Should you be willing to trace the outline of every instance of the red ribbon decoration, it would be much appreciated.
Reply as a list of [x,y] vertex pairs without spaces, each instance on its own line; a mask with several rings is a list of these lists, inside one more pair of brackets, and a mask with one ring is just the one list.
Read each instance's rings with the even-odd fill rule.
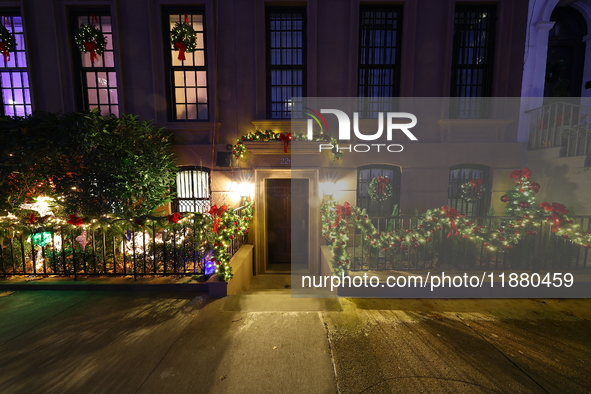
[[37,218],[36,218],[34,213],[31,213],[30,217],[29,215],[29,224],[34,224],[36,222]]
[[335,207],[337,215],[338,215],[337,218],[332,226],[332,228],[336,228],[344,216],[345,220],[346,219],[348,225],[348,219],[352,214],[352,206],[347,202],[346,202],[342,205],[338,205]]
[[378,184],[378,188],[377,192],[384,195],[386,194],[386,185],[389,181],[390,180],[386,177],[378,176],[377,179]]
[[78,227],[78,226],[82,226],[84,223],[83,219],[74,215],[69,215],[69,220],[68,218],[67,223],[71,224]]
[[523,193],[524,190],[522,186],[524,177],[527,180],[529,180],[533,171],[529,170],[526,166],[521,170],[515,170],[511,172],[510,176],[512,179],[516,179],[515,183],[520,182],[520,186],[519,191]]
[[480,177],[479,179],[472,179],[470,180],[471,188],[471,194],[472,198],[475,198],[475,193],[482,194],[482,190],[481,192],[479,186],[483,183],[483,181]]
[[551,204],[544,202],[539,205],[546,211],[552,212],[551,218],[552,224],[551,231],[556,233],[559,229],[561,224],[561,217],[556,213],[566,214],[570,211],[562,204],[554,202]]
[[97,47],[95,42],[94,41],[92,42],[84,41],[84,44],[83,42],[86,51],[89,52],[90,52],[90,57],[91,63],[95,63],[97,59],[98,55],[96,53],[96,49]]
[[186,49],[186,45],[184,43],[180,42],[175,42],[175,48],[180,50],[179,51],[178,60],[186,61],[185,53]]
[[208,213],[213,216],[214,220],[214,227],[213,229],[215,233],[218,233],[219,224],[221,223],[221,218],[224,213],[228,210],[228,206],[224,205],[218,208],[217,205],[213,205],[210,209]]
[[173,223],[178,223],[182,216],[179,212],[173,214],[168,216],[168,220]]
[[450,231],[447,235],[447,239],[448,237],[460,235],[459,234],[458,228],[454,220],[461,216],[458,211],[454,208],[446,206],[442,206],[442,210],[445,215],[450,221]]
[[279,136],[279,140],[283,141],[284,143],[284,152],[287,153],[287,151],[289,144],[292,139],[292,133],[286,133],[288,134],[281,133]]
[[0,42],[0,52],[2,52],[4,58],[4,62],[10,61],[10,52],[8,51],[4,42]]

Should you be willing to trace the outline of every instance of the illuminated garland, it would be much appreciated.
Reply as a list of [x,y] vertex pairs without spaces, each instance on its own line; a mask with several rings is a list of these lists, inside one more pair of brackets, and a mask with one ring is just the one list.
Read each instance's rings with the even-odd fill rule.
[[416,225],[410,229],[401,229],[389,232],[379,232],[372,223],[365,210],[347,203],[340,205],[334,201],[328,201],[321,207],[322,233],[329,243],[333,256],[332,260],[333,274],[339,276],[350,269],[350,255],[347,249],[350,231],[354,228],[359,229],[363,238],[374,248],[384,253],[393,253],[419,247],[432,241],[438,232],[445,231],[444,237],[460,237],[474,242],[479,241],[490,251],[497,250],[501,252],[511,249],[519,243],[524,234],[536,235],[543,223],[551,223],[551,231],[557,236],[570,239],[574,243],[591,249],[591,231],[584,231],[567,216],[568,211],[562,204],[545,202],[529,209],[527,213],[504,222],[501,226],[496,228],[479,225],[460,214],[454,209],[446,206],[436,209],[429,210],[420,216]]
[[390,200],[393,194],[393,187],[388,178],[379,176],[371,180],[368,186],[368,194],[372,201],[381,202]]
[[20,218],[12,215],[0,217],[0,243],[5,239],[22,237],[30,237],[34,244],[44,246],[49,242],[49,238],[46,234],[58,228],[73,231],[91,231],[102,229],[120,237],[125,237],[129,230],[138,231],[157,232],[163,230],[179,230],[189,222],[193,222],[206,233],[215,233],[215,239],[213,247],[213,259],[216,264],[215,272],[221,280],[227,281],[231,279],[233,275],[229,262],[232,257],[228,251],[232,241],[236,236],[248,233],[254,210],[254,204],[247,202],[239,212],[229,207],[221,216],[217,232],[214,232],[214,219],[210,214],[198,213],[181,214],[177,213],[161,217],[145,215],[140,217],[126,218],[105,215],[99,218],[81,218],[71,214],[67,219],[53,216],[36,217],[34,213],[28,216]]
[[471,180],[460,184],[460,195],[463,201],[470,203],[478,202],[480,200],[486,195],[486,188],[483,183],[482,179],[473,179]]
[[[281,133],[276,133],[271,130],[262,131],[256,130],[255,132],[251,132],[239,138],[234,146],[233,144],[232,152],[237,159],[241,159],[245,157],[247,149],[243,142],[246,141],[259,141],[263,142],[272,141],[283,141],[282,136],[286,135]],[[316,141],[325,141],[330,143],[334,147],[331,149],[333,160],[340,160],[344,154],[337,150],[338,141],[333,137],[325,134],[315,133],[313,140]],[[308,141],[306,134],[291,134],[291,140],[300,141]]]

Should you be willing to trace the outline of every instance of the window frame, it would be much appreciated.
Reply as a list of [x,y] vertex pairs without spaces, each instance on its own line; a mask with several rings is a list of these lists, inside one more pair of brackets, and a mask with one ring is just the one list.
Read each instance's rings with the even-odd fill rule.
[[[212,201],[211,180],[211,169],[203,166],[178,166],[177,178],[175,180],[175,184],[173,188],[173,192],[176,197],[172,200],[171,204],[172,212],[196,212],[207,213],[211,206]],[[207,174],[207,192],[207,197],[195,197],[193,192],[193,197],[178,197],[177,194],[179,187],[178,182],[177,184],[178,176],[183,172],[202,172]],[[189,202],[195,207],[203,205],[203,211],[189,211],[181,210],[182,201]],[[196,191],[192,184],[191,188]]]
[[[379,99],[387,97],[399,97],[401,86],[401,66],[403,15],[403,5],[397,4],[360,4],[358,40],[357,85],[357,95],[360,99],[360,115],[365,118],[376,118],[379,112],[387,112],[397,105],[388,100]],[[364,12],[396,12],[395,18],[396,24],[396,29],[379,29],[377,24],[371,25],[365,25],[363,21],[369,18],[364,16]],[[375,32],[393,31],[396,37],[393,46],[369,46],[371,39],[364,40],[364,31]],[[392,76],[392,84],[371,84],[375,73],[369,74],[373,69],[382,71],[391,70]],[[385,58],[387,49],[393,50],[393,63],[380,62],[374,64],[369,60],[371,53],[370,48],[379,49],[383,60]],[[393,94],[387,95],[382,94],[374,95],[368,94],[371,87],[371,90],[377,89],[382,91],[389,88]],[[375,22],[376,18],[375,13],[372,18]],[[370,100],[376,97],[379,100]],[[384,73],[379,77],[383,79]],[[364,26],[369,26],[365,30]]]
[[[486,118],[490,116],[490,103],[485,99],[479,100],[479,98],[493,97],[493,85],[495,66],[495,54],[497,42],[497,34],[498,8],[496,4],[464,4],[460,3],[455,5],[453,21],[453,33],[450,82],[450,97],[452,97],[450,108],[450,118],[467,119],[473,119]],[[483,47],[486,64],[478,65],[474,61],[477,57],[475,48],[479,46],[461,46],[462,37],[461,33],[469,31],[486,31],[486,46]],[[463,16],[463,26],[458,21],[460,13],[485,13],[486,11],[489,15],[486,29],[460,29],[460,27],[465,26],[472,17]],[[482,83],[474,83],[474,74],[470,73],[470,83],[463,83],[459,75],[462,70],[480,70],[483,77]],[[461,63],[462,50],[472,48],[472,54],[464,53],[465,58],[470,58],[470,63]],[[474,94],[465,95],[466,88],[478,91]],[[461,109],[466,103],[472,109]],[[467,73],[463,73],[464,78]]]
[[[400,212],[401,176],[402,171],[400,166],[388,164],[371,164],[357,167],[356,188],[356,203],[358,207],[365,208],[368,215],[371,219],[380,218],[388,218],[392,217],[392,213],[395,205],[398,205],[398,212]],[[389,182],[394,186],[391,201],[373,202],[366,191],[372,179],[378,176],[384,176],[384,171],[392,171],[392,176]],[[369,170],[369,178],[363,180],[361,176],[362,171],[366,171]]]
[[[491,167],[479,164],[466,163],[452,166],[449,168],[448,187],[448,198],[447,205],[458,210],[461,213],[469,217],[472,216],[482,217],[487,216],[491,202],[491,188],[492,184]],[[482,199],[475,203],[468,203],[462,200],[459,188],[460,183],[479,178],[474,178],[474,171],[478,171],[482,172],[483,185],[486,190],[485,195]],[[459,174],[466,170],[470,171],[469,176],[460,178],[452,178],[452,172],[459,170]],[[472,207],[465,209],[472,204],[476,204],[476,208]]]
[[[211,103],[211,89],[208,66],[207,19],[205,6],[192,6],[188,7],[162,7],[161,14],[163,26],[164,68],[167,97],[167,121],[176,123],[197,122],[210,122],[212,106]],[[200,15],[202,19],[203,31],[203,66],[189,65],[173,66],[172,61],[173,53],[179,53],[176,51],[171,51],[170,32],[170,15],[180,15],[182,20],[184,14],[191,15]],[[175,92],[175,82],[174,71],[186,71],[205,72],[206,85],[205,85],[207,101],[207,117],[203,119],[199,119],[199,101],[194,101],[197,106],[197,119],[177,119],[177,115],[176,108],[177,104]],[[195,89],[199,88],[196,81]],[[186,88],[188,85],[182,85]]]
[[[4,24],[6,18],[10,18],[11,29],[7,28],[12,34],[21,34],[14,31],[14,17],[20,17],[22,25],[22,41],[24,45],[24,50],[19,49],[18,42],[14,52],[10,52],[11,58],[14,57],[15,66],[11,67],[7,65],[4,65],[3,58],[0,58],[0,73],[10,73],[11,86],[13,84],[13,73],[20,73],[21,85],[28,85],[19,87],[12,86],[5,88],[0,78],[1,107],[0,112],[0,116],[25,116],[30,115],[34,111],[33,96],[31,81],[30,61],[27,52],[27,42],[24,17],[19,8],[12,7],[2,8],[2,23]],[[11,104],[4,101],[4,90],[11,90],[13,99],[15,96],[15,90],[22,90],[23,100],[22,104],[15,103]],[[24,67],[15,65],[18,63],[17,51],[24,54],[26,64]],[[24,106],[24,111],[23,115],[17,115],[16,106]],[[13,115],[8,115],[5,107],[12,107],[13,111]],[[26,102],[26,92],[28,89],[28,102]],[[23,73],[26,73],[26,81],[23,75]],[[26,110],[28,106],[29,111]]]
[[[291,86],[291,99],[298,96],[293,94],[293,89],[299,85],[272,85],[272,73],[276,70],[289,70],[293,71],[298,70],[302,71],[302,84],[301,84],[302,93],[301,97],[307,97],[307,53],[308,49],[307,36],[307,6],[284,7],[268,6],[265,9],[265,38],[266,84],[266,119],[291,119],[291,111],[273,111],[272,106],[277,101],[272,101],[272,97],[273,86]],[[300,13],[302,17],[302,65],[271,65],[271,13],[278,13],[289,14]],[[272,116],[276,112],[281,112],[284,116]]]

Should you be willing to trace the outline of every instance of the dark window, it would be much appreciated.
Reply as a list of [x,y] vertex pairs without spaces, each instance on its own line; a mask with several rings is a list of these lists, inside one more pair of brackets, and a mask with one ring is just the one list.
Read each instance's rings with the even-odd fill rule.
[[7,30],[14,35],[16,42],[16,49],[5,56],[0,56],[0,65],[2,97],[2,115],[9,116],[24,116],[32,113],[32,106],[29,81],[29,76],[27,66],[26,49],[22,17],[15,12],[4,10],[3,13],[2,23]]
[[[205,121],[209,120],[208,82],[207,77],[204,14],[201,9],[192,9],[188,14],[171,10],[167,10],[164,15],[164,38],[166,58],[166,65],[170,103],[170,116],[173,121],[194,120]],[[184,52],[185,60],[179,59],[181,51],[172,44],[170,33],[177,23],[187,23],[191,24],[196,33],[196,49],[193,53]]]
[[106,41],[106,49],[102,55],[97,55],[93,62],[90,52],[81,52],[77,45],[73,42],[74,62],[76,70],[76,79],[78,90],[78,109],[83,110],[92,110],[98,108],[102,115],[119,115],[119,102],[117,84],[117,76],[114,57],[112,24],[110,15],[105,10],[98,10],[91,12],[85,10],[73,13],[73,31],[75,32],[82,24],[93,25],[104,34]]
[[386,112],[392,109],[390,100],[379,99],[399,96],[400,88],[400,59],[402,7],[389,5],[366,5],[361,7],[359,49],[358,96],[365,99],[360,100],[361,105],[360,112],[363,117],[376,118],[379,112]]
[[306,8],[299,7],[297,8],[266,8],[267,74],[267,118],[272,119],[283,119],[290,118],[292,106],[292,97],[306,97]]
[[176,193],[177,197],[172,201],[172,208],[174,212],[200,212],[204,213],[209,211],[211,204],[210,169],[198,166],[190,166],[186,167],[181,167],[176,176]]
[[[380,217],[388,218],[392,216],[394,209],[399,210],[400,192],[400,180],[401,174],[400,167],[387,165],[369,165],[358,168],[357,183],[357,204],[360,208],[364,208],[369,216],[373,218]],[[392,187],[392,196],[385,201],[375,201],[370,197],[369,188],[370,183],[373,179],[379,177],[384,177],[388,178],[388,182]]]
[[487,5],[480,6],[474,5],[457,5],[455,12],[453,45],[451,89],[450,96],[459,98],[451,101],[450,115],[454,118],[484,118],[489,116],[487,101],[481,98],[492,96],[492,77],[494,64],[493,60],[495,41],[496,7]]
[[[461,213],[470,216],[487,216],[490,203],[490,198],[491,186],[490,171],[489,167],[480,165],[469,164],[450,167],[448,193],[448,206],[455,208]],[[468,202],[463,199],[461,185],[472,180],[482,179],[484,193],[482,198],[472,202]]]

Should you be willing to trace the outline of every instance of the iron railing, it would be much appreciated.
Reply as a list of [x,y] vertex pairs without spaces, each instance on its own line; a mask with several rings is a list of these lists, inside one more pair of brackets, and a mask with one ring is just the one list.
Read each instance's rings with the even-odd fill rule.
[[[99,229],[86,231],[85,248],[80,242],[81,230],[58,226],[42,229],[47,234],[46,243],[34,244],[30,236],[18,235],[0,241],[0,276],[56,275],[61,276],[124,276],[133,275],[135,279],[139,276],[202,275],[209,276],[214,268],[212,245],[205,241],[204,230],[190,220],[172,229],[159,230],[155,225],[146,224],[139,231],[137,226],[130,225],[128,230]],[[246,235],[236,234],[228,248],[228,253],[235,254],[246,241]]]
[[562,102],[556,102],[528,111],[529,115],[529,149],[533,150],[557,147],[562,147],[561,156],[582,156],[591,154],[591,125],[589,119],[591,108]]
[[[348,247],[352,271],[364,271],[442,269],[488,270],[503,269],[546,270],[591,268],[589,249],[574,243],[569,239],[557,236],[551,232],[550,225],[545,224],[536,230],[536,234],[524,234],[520,242],[508,250],[491,250],[481,241],[465,239],[460,236],[446,237],[450,228],[444,228],[432,236],[430,241],[421,240],[416,248],[411,242],[405,249],[383,250],[372,247],[369,240],[360,234],[351,235]],[[375,219],[373,224],[378,228],[384,228],[388,231],[416,228],[420,217],[416,216],[406,216],[387,219]],[[496,228],[518,218],[510,217],[472,217],[468,219],[478,225]],[[591,216],[568,216],[574,220],[584,232],[591,230]]]

